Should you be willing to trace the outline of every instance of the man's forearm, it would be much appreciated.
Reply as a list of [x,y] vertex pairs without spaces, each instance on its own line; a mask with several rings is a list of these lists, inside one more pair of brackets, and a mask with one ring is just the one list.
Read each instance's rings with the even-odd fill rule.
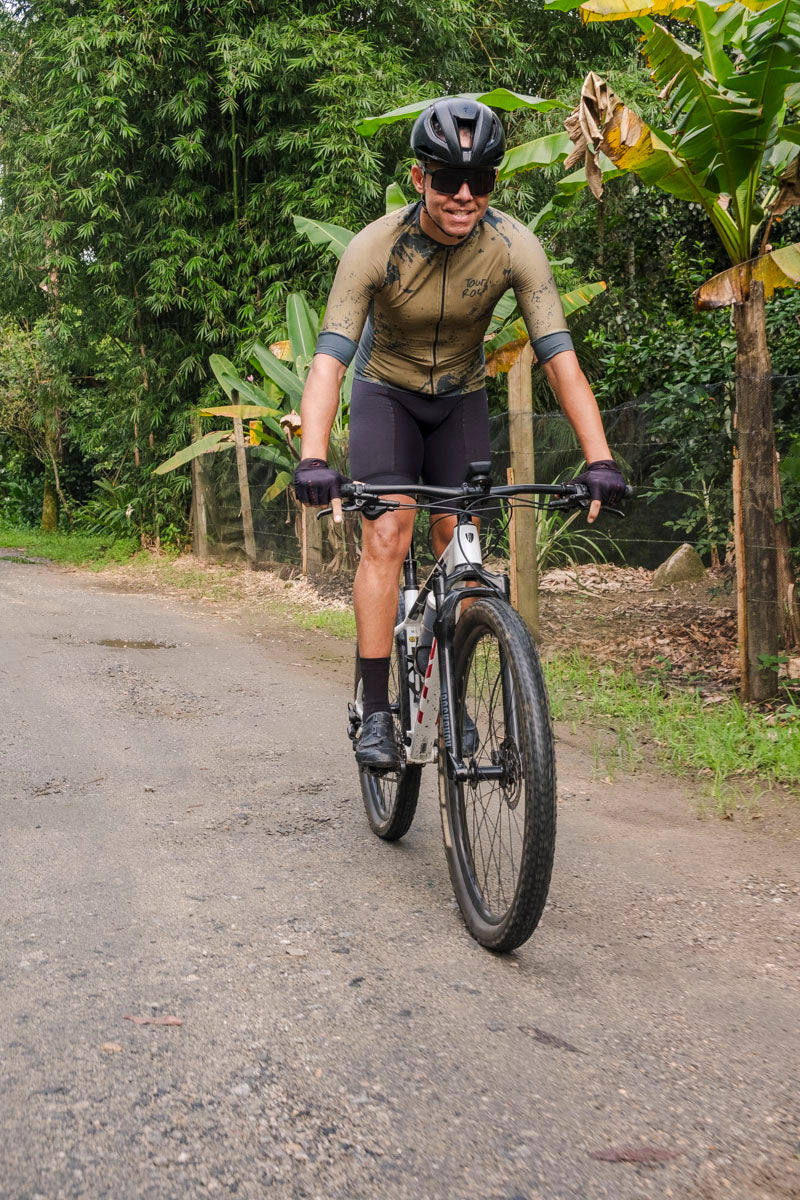
[[596,399],[573,351],[564,351],[543,364],[543,369],[561,407],[575,432],[587,463],[608,459],[612,457],[609,449]]
[[330,433],[338,410],[341,385],[346,369],[344,365],[329,355],[319,354],[314,356],[305,384],[301,406],[301,455],[303,459],[310,458],[327,460]]

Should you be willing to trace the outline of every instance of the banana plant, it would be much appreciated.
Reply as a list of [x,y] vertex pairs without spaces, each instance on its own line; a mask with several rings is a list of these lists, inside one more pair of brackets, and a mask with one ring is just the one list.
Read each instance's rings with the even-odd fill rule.
[[[597,196],[603,191],[601,158],[620,171],[636,173],[646,186],[655,186],[703,209],[726,251],[732,265],[696,289],[695,300],[700,310],[732,306],[737,340],[736,387],[738,461],[734,469],[734,492],[741,497],[741,548],[736,560],[743,619],[739,624],[743,699],[765,699],[777,692],[775,665],[781,633],[786,641],[797,626],[797,598],[779,595],[775,516],[775,455],[770,364],[764,306],[778,288],[800,286],[800,243],[773,249],[770,239],[783,213],[800,202],[800,0],[736,0],[724,3],[695,0],[546,0],[546,8],[579,9],[584,22],[633,18],[643,32],[642,49],[665,112],[666,129],[651,128],[593,73],[586,78],[579,105],[565,123],[574,148],[564,161],[566,166],[581,162]],[[694,26],[690,40],[653,20],[664,15]]]
[[[292,293],[286,301],[286,322],[288,338],[268,346],[255,342],[248,357],[253,373],[243,378],[229,360],[221,355],[210,355],[209,364],[230,403],[201,409],[200,416],[243,420],[249,422],[249,440],[255,454],[276,467],[276,478],[260,499],[266,504],[284,492],[291,482],[295,465],[300,456],[299,445],[300,422],[298,412],[306,375],[312,359],[319,330],[319,319],[302,295]],[[157,467],[155,473],[162,474],[180,467],[198,456],[234,448],[233,429],[224,428],[207,433]],[[262,378],[260,384],[255,381],[256,373]]]

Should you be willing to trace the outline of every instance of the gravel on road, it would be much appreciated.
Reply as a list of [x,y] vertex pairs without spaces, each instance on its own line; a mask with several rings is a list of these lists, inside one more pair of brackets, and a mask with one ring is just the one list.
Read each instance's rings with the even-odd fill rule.
[[328,1200],[797,1200],[800,1190],[798,966],[798,823],[700,821],[693,789],[643,772],[606,782],[579,740],[564,729],[559,739],[559,840],[550,903],[534,938],[514,956],[493,957],[471,941],[455,908],[441,846],[435,776],[429,772],[417,821],[401,844],[386,845],[369,833],[344,726],[353,663],[342,642],[286,628],[277,617],[219,616],[186,599],[110,590],[100,577],[29,562],[0,561],[1,828],[0,1195],[8,1200],[318,1197]]

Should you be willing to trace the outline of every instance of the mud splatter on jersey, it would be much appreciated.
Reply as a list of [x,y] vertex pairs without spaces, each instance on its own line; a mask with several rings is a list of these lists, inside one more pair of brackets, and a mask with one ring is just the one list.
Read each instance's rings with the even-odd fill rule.
[[464,243],[448,248],[425,235],[419,223],[419,202],[372,222],[353,238],[343,254],[331,292],[316,352],[329,354],[348,365],[354,356],[357,377],[432,396],[463,394],[482,388],[485,378],[483,340],[495,305],[505,290],[513,289],[535,351],[541,362],[572,346],[561,302],[547,259],[538,238],[519,222],[491,206]]

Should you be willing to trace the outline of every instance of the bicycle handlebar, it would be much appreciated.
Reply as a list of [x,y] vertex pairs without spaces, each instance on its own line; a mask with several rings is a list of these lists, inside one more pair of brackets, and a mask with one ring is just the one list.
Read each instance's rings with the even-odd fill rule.
[[[370,507],[387,511],[400,506],[396,502],[380,499],[389,496],[427,497],[436,500],[463,501],[465,505],[491,498],[502,499],[525,495],[539,495],[551,497],[549,508],[562,508],[589,507],[591,500],[588,486],[582,483],[501,485],[492,487],[482,483],[464,483],[456,487],[445,487],[422,484],[408,485],[373,485],[346,479],[341,486],[341,498],[345,511],[362,511]],[[635,491],[629,484],[625,489],[624,500],[634,499]],[[604,510],[621,516],[625,515],[619,510],[604,505]],[[319,511],[318,518],[328,515],[333,510],[329,507]]]

